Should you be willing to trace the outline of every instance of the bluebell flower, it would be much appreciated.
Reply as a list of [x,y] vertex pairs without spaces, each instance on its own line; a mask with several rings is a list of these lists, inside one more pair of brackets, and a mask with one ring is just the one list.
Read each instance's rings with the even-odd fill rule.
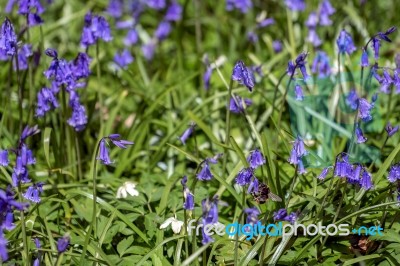
[[285,220],[283,219],[287,216],[287,212],[286,209],[282,208],[283,209],[280,209],[276,212],[273,213],[273,217],[274,221]]
[[338,158],[336,161],[335,167],[334,176],[338,177],[342,177],[351,178],[351,177],[353,173],[353,166],[349,163],[347,155],[341,155],[341,158]]
[[307,172],[304,166],[303,160],[304,159],[300,158],[298,160],[298,168],[297,170],[299,175],[301,175],[307,173]]
[[261,21],[257,23],[257,28],[262,28],[275,24],[275,20],[272,18],[267,18],[265,19],[264,19]]
[[121,53],[119,53],[117,52],[114,57],[114,62],[119,66],[124,69],[126,69],[128,65],[132,63],[134,60],[134,59],[131,54],[129,50],[125,48]]
[[19,0],[19,6],[18,13],[21,14],[26,15],[30,13],[34,10],[36,13],[40,14],[44,12],[44,9],[39,0]]
[[285,4],[287,8],[293,11],[301,11],[305,10],[306,6],[306,4],[304,0],[285,0]]
[[28,188],[28,190],[23,194],[24,198],[33,202],[38,203],[42,200],[41,199],[39,196],[39,193],[43,192],[43,183],[41,182],[34,184]]
[[67,234],[62,237],[58,239],[57,244],[57,249],[59,253],[62,253],[66,251],[70,243],[70,239],[69,234],[68,236]]
[[115,28],[118,29],[131,29],[135,27],[135,23],[137,23],[132,19],[129,19],[125,20],[120,20],[115,23]]
[[307,155],[308,153],[305,148],[303,140],[299,137],[298,136],[294,142],[293,140],[293,146],[292,148],[290,157],[288,161],[291,164],[297,165],[302,157]]
[[255,207],[251,207],[253,208],[246,208],[244,209],[244,213],[247,215],[246,220],[246,224],[257,224],[258,220],[259,222],[258,216],[260,215],[260,211]]
[[380,91],[386,94],[390,94],[390,89],[393,83],[393,79],[392,78],[386,68],[385,70],[384,68],[383,73],[383,77],[381,79],[380,86],[381,84]]
[[362,98],[359,98],[358,103],[358,116],[363,120],[361,121],[367,122],[371,120],[372,120],[372,118],[371,111],[374,106],[374,102],[369,103],[366,99]]
[[[25,44],[18,49],[18,66],[19,70],[24,70],[28,69],[28,57],[31,57],[33,54],[32,49],[32,45]],[[16,70],[17,70],[17,66],[16,61],[13,60],[13,69]]]
[[280,53],[282,51],[283,47],[282,42],[278,40],[274,40],[272,43],[272,46],[275,53]]
[[165,8],[166,6],[166,1],[164,0],[148,0],[144,2],[149,6],[147,7],[149,7],[156,10],[160,10]]
[[4,166],[4,167],[8,166],[9,162],[8,155],[8,150],[0,150],[0,166]]
[[[393,127],[389,121],[385,127],[386,133],[387,131],[388,137],[394,136],[393,135],[399,130],[399,126],[397,126]],[[1,162],[0,164],[1,166]]]
[[294,90],[296,97],[295,99],[298,101],[302,101],[304,100],[304,96],[303,91],[300,85],[298,84],[296,84],[294,88]]
[[247,13],[249,9],[251,9],[253,5],[251,0],[227,0],[226,3],[226,10],[228,11],[232,11],[233,9],[237,9],[241,11],[241,13]]
[[183,145],[185,145],[186,141],[194,131],[196,123],[195,125],[195,123],[191,123],[189,127],[185,130],[181,137],[179,138]]
[[329,172],[330,167],[327,167],[323,169],[320,174],[317,178],[321,180],[324,180]]
[[7,245],[8,241],[6,239],[1,229],[0,231],[0,255],[1,259],[3,262],[8,260],[8,256]]
[[30,13],[27,15],[28,21],[28,26],[31,27],[41,25],[45,22],[43,20],[38,14],[34,13]]
[[237,81],[241,84],[245,85],[249,90],[251,92],[252,92],[255,82],[254,76],[250,68],[246,67],[244,63],[240,60],[238,61],[237,61],[233,69],[232,74],[231,76],[232,80]]
[[182,15],[182,11],[183,9],[181,5],[175,1],[172,1],[172,2],[169,6],[166,13],[165,18],[168,21],[177,21],[181,20]]
[[214,197],[213,199],[203,199],[201,205],[202,203],[202,217],[204,220],[206,225],[207,224],[214,224],[218,222],[218,198]]
[[356,47],[354,45],[353,40],[351,36],[347,31],[343,30],[342,30],[339,35],[338,39],[337,40],[337,45],[340,53],[344,53],[351,54],[356,50]]
[[22,133],[20,137],[20,142],[24,142],[27,138],[36,134],[40,132],[37,125],[36,125],[32,127],[26,126],[25,126]]
[[209,90],[210,86],[210,81],[213,69],[209,66],[206,69],[205,74],[204,72],[203,78],[204,88],[207,90]]
[[161,21],[156,30],[154,34],[154,35],[157,39],[161,41],[167,38],[171,31],[171,26],[170,22],[166,21]]
[[294,212],[290,213],[290,214],[286,216],[284,220],[290,222],[288,223],[294,224],[298,218],[298,214],[295,212]]
[[380,45],[380,40],[377,38],[372,38],[372,40],[371,44],[374,51],[374,58],[377,59],[379,58],[379,54],[381,43]]
[[124,39],[124,44],[127,46],[131,46],[137,43],[139,39],[138,36],[138,35],[135,29],[130,29],[127,33],[126,37]]
[[123,12],[123,1],[121,0],[110,0],[110,1],[107,8],[106,12],[111,16],[115,18],[119,18],[122,16]]
[[363,67],[368,67],[369,65],[368,54],[365,48],[364,50],[363,48],[361,60],[361,64],[359,64]]
[[295,62],[290,61],[288,62],[287,73],[289,76],[293,76],[296,72],[296,68],[297,70],[299,68],[305,80],[307,80],[309,77],[305,66],[306,62],[305,60],[307,56],[307,53],[302,53],[298,55],[295,61]]
[[100,142],[99,151],[99,155],[96,159],[101,161],[102,164],[109,165],[113,163],[110,159],[109,154],[108,148],[107,148],[105,139],[103,138]]
[[110,27],[108,23],[104,17],[96,15],[92,15],[90,12],[85,15],[84,22],[84,26],[81,37],[81,45],[86,48],[91,45],[95,44],[98,39],[102,39],[103,41],[108,42],[112,40],[111,32]]
[[323,78],[328,77],[331,73],[330,62],[329,58],[325,52],[319,51],[318,51],[316,56],[314,60],[311,68],[311,72],[314,73],[319,73],[318,77]]
[[[245,98],[244,99],[239,96],[232,96],[235,97],[230,99],[230,103],[229,110],[233,113],[243,113],[245,108],[251,105],[252,103],[253,102],[249,99]],[[235,100],[236,98],[236,102]]]
[[397,67],[397,69],[393,71],[393,85],[395,86],[396,90],[395,94],[400,94],[400,83],[399,70]]
[[388,176],[388,180],[392,183],[396,182],[396,180],[400,180],[400,164],[398,163],[396,164],[391,166],[389,172]]
[[366,190],[370,190],[373,187],[371,174],[366,171],[368,170],[364,169],[361,179],[360,184],[361,187]]
[[92,60],[87,54],[83,52],[79,52],[77,56],[73,62],[72,61],[71,70],[73,71],[73,75],[74,75],[76,79],[86,78],[89,77],[90,73],[90,64]]
[[206,158],[205,161],[207,161],[209,163],[213,164],[217,164],[219,159],[223,156],[223,153],[219,153],[214,156],[210,158]]
[[318,19],[318,14],[315,12],[311,12],[308,17],[305,23],[305,25],[309,28],[313,28],[314,30],[316,26],[317,26],[319,18]]
[[186,210],[193,210],[194,208],[194,197],[190,190],[189,189],[186,184],[187,182],[187,176],[184,176],[181,181],[181,183],[183,187],[183,192],[184,200],[185,200],[183,204],[183,208]]
[[311,43],[314,47],[318,47],[322,44],[322,40],[319,37],[316,31],[317,30],[313,28],[309,28],[307,39],[307,41]]
[[49,51],[46,50],[46,55],[50,55],[53,59],[49,67],[44,73],[45,77],[49,80],[54,80],[57,86],[66,85],[67,89],[71,89],[75,88],[76,84],[76,80],[72,70],[71,71],[71,66],[65,59],[61,59],[57,57],[52,57],[57,54],[54,49],[48,49]]
[[333,7],[329,1],[330,0],[323,0],[323,1],[320,5],[319,24],[322,26],[330,26],[332,23],[331,19],[330,21],[330,16],[334,14],[336,10]]
[[253,176],[253,171],[255,171],[251,168],[242,168],[244,169],[240,170],[235,179],[237,185],[244,186],[250,184],[251,181]]
[[247,193],[251,194],[252,193],[258,193],[259,189],[259,183],[260,183],[258,179],[255,177],[254,176],[250,183],[248,187]]
[[37,95],[37,105],[36,109],[35,114],[38,117],[42,117],[49,111],[53,108],[58,108],[59,104],[56,98],[52,89],[46,88],[41,88],[43,89],[39,91]]
[[120,134],[110,134],[107,138],[116,146],[122,149],[126,149],[127,147],[127,145],[132,145],[135,143],[127,140],[122,140]]
[[352,110],[356,110],[358,106],[358,100],[359,98],[355,89],[352,89],[349,93],[346,98],[346,103]]
[[8,1],[4,9],[4,12],[7,14],[11,13],[13,8],[14,8],[14,5],[20,0],[8,0]]
[[264,164],[265,164],[266,161],[262,153],[257,149],[256,149],[252,151],[248,154],[247,161],[248,162],[251,168],[255,169]]
[[253,31],[249,31],[247,34],[247,38],[249,42],[254,43],[258,42],[258,35]]
[[361,173],[363,169],[363,167],[359,164],[358,164],[352,167],[351,175],[350,173],[347,177],[347,181],[350,183],[355,184],[359,184],[360,180]]
[[67,121],[70,126],[74,128],[77,132],[81,131],[85,128],[88,121],[88,118],[86,112],[85,107],[78,102],[74,100],[71,99],[72,97],[71,98],[72,92],[70,95],[70,102],[69,105],[70,105],[72,109],[72,113],[70,118]]
[[11,22],[8,18],[6,18],[1,27],[0,38],[0,50],[3,50],[7,55],[11,56],[15,55],[17,47],[17,37],[15,33],[14,28]]
[[358,126],[360,125],[356,125],[355,129],[356,139],[357,137],[357,142],[358,144],[366,142],[367,138],[365,137],[364,136],[362,131],[360,127]]
[[202,163],[202,168],[198,174],[197,172],[197,176],[198,180],[204,181],[208,181],[212,179],[213,178],[213,174],[211,173],[209,165],[207,161],[206,161]]

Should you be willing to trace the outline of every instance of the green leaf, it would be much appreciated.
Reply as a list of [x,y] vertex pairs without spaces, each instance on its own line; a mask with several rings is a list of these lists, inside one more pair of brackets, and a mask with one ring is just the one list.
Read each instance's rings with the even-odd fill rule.
[[129,236],[131,237],[125,238],[120,242],[119,242],[117,246],[117,250],[120,256],[120,257],[124,257],[123,256],[127,250],[132,244],[134,240],[133,236]]

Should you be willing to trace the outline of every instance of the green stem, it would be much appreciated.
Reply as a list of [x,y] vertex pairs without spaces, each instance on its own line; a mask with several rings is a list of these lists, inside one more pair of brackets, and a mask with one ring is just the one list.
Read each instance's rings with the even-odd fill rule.
[[[277,129],[278,135],[279,135],[280,130],[281,126],[281,122],[284,106],[286,101],[285,100],[289,90],[291,83],[292,82],[295,71],[294,69],[290,76],[290,78],[285,90],[284,95],[283,95],[281,104],[279,114]],[[297,67],[297,63],[296,66],[293,68],[296,69]]]
[[230,107],[230,100],[232,96],[233,81],[231,78],[228,90],[227,100],[226,107],[226,118],[225,137],[224,157],[223,164],[223,168],[222,166],[223,174],[227,173],[226,172],[226,168],[228,156],[228,148],[230,140],[230,133],[231,123],[230,110],[229,105]]
[[99,148],[100,142],[104,139],[102,138],[98,140],[96,145],[96,149],[93,155],[92,162],[92,167],[93,189],[93,195],[92,220],[85,238],[85,242],[83,248],[80,263],[81,266],[85,265],[85,259],[87,248],[89,244],[90,238],[93,229],[94,234],[94,238],[96,237],[97,225],[96,205],[97,197],[96,185],[97,183],[97,155],[99,151]]
[[96,45],[96,57],[97,65],[96,63],[97,80],[99,88],[97,91],[98,93],[99,103],[99,107],[100,131],[100,136],[101,136],[105,135],[103,134],[104,126],[102,117],[103,109],[103,95],[100,86],[101,82],[100,81],[101,76],[101,72],[99,56],[99,43],[97,40]]
[[23,92],[20,77],[20,73],[18,55],[18,47],[16,47],[15,50],[16,51],[15,54],[16,69],[17,75],[18,93],[19,109],[19,129],[22,134],[23,126]]
[[[27,238],[26,228],[24,212],[22,209],[20,213],[21,215],[21,224],[23,243],[23,247],[25,259],[25,261],[28,261],[29,259],[29,254]],[[19,201],[22,202],[23,200],[21,184],[19,181],[18,188]]]
[[[235,242],[234,259],[234,264],[235,266],[239,264],[237,262],[238,258],[238,247],[239,243],[238,239],[239,235],[239,233],[238,231],[235,235]],[[245,223],[242,221],[244,210],[246,195],[246,191],[244,187],[242,187],[243,191],[242,196],[242,210],[239,216],[238,221],[241,221],[242,225],[243,224]]]
[[294,176],[289,190],[288,196],[285,207],[287,209],[289,204],[292,193],[294,189],[296,180],[298,175],[298,165],[296,165],[295,170]]

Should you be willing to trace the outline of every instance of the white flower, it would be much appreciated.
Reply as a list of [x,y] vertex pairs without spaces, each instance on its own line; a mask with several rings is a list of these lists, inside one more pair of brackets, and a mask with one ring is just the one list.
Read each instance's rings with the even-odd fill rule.
[[129,195],[128,194],[132,196],[138,196],[139,194],[139,193],[135,188],[136,185],[133,183],[129,181],[126,181],[122,186],[118,188],[116,198],[125,198]]
[[181,230],[184,223],[183,221],[180,221],[173,217],[171,217],[166,220],[160,225],[160,229],[164,229],[170,225],[171,224],[172,229],[175,234],[178,234]]

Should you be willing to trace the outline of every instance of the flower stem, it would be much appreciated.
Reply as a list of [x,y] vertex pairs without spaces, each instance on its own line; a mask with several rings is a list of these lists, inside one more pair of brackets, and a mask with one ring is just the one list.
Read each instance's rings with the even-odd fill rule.
[[81,254],[80,264],[81,266],[85,265],[85,259],[87,248],[89,244],[90,238],[93,229],[94,235],[93,239],[94,238],[96,238],[97,224],[96,206],[97,196],[96,186],[97,176],[97,158],[96,160],[99,150],[100,143],[102,139],[101,137],[97,142],[95,151],[92,158],[92,166],[93,188],[93,197],[92,220],[89,227],[87,234],[86,232],[85,242],[83,246],[82,255]]
[[226,117],[225,138],[224,157],[222,170],[225,175],[226,171],[226,168],[228,156],[227,151],[228,153],[228,148],[230,140],[230,129],[231,125],[230,108],[229,109],[230,104],[230,100],[232,96],[233,81],[231,78],[228,90],[227,100],[226,109]]
[[[25,261],[28,261],[29,256],[29,252],[27,238],[26,228],[24,212],[22,209],[20,213],[21,215],[21,226],[22,232],[23,246]],[[19,182],[18,187],[18,193],[20,202],[24,201],[23,200],[22,193],[21,182]]]

